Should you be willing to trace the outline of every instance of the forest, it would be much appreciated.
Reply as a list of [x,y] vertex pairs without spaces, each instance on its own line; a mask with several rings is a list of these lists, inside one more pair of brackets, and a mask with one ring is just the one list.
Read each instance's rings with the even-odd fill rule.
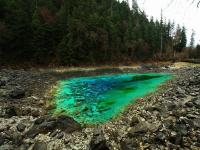
[[[147,15],[138,7],[137,2],[133,0],[132,10],[126,1],[120,2],[116,0],[30,0],[0,0],[0,64],[27,64],[50,65],[64,65],[69,66],[92,65],[115,64],[123,63],[127,64],[131,62],[154,60],[160,60],[171,59],[175,52],[182,52],[186,46],[187,40],[185,27],[182,27],[173,22],[168,21],[161,15],[160,20],[148,19]],[[191,48],[195,52],[190,55],[196,57],[196,49],[199,49],[200,45],[195,49],[191,41]]]

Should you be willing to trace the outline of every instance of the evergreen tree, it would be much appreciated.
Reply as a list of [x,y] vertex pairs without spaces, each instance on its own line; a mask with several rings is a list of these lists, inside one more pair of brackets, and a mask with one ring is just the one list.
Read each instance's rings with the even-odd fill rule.
[[191,35],[190,44],[190,48],[194,48],[195,38],[194,40],[195,34],[194,30]]
[[181,37],[180,48],[181,50],[186,47],[187,42],[186,31],[185,27],[182,27],[181,33]]

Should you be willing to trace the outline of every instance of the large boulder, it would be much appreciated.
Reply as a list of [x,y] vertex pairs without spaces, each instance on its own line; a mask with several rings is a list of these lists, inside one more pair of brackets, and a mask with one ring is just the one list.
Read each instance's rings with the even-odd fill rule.
[[50,117],[52,116],[45,116],[41,118],[39,118],[39,121],[36,120],[34,125],[31,128],[26,134],[26,136],[33,138],[39,134],[40,133],[41,133],[45,134],[49,132],[53,132],[54,130],[59,129],[67,133],[71,133],[73,132],[81,129],[81,125],[74,120],[73,118],[66,116]]

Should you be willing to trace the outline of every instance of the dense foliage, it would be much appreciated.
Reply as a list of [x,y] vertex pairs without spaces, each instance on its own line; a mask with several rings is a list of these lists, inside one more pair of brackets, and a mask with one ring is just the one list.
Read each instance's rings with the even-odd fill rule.
[[125,62],[141,61],[154,58],[157,55],[174,49],[180,52],[186,45],[186,39],[185,28],[175,28],[173,23],[167,23],[162,19],[158,21],[154,21],[153,19],[148,20],[144,12],[142,13],[135,2],[132,10],[125,1],[119,2],[115,0],[0,0],[0,63],[21,63],[48,64],[71,65],[89,65]]

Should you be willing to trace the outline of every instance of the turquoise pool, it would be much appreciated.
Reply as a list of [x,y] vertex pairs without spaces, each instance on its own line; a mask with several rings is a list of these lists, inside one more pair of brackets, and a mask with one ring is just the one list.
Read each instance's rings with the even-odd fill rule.
[[73,78],[60,81],[57,91],[55,95],[55,102],[56,108],[52,112],[55,114],[62,113],[70,116],[80,123],[93,124],[103,123],[115,117],[129,104],[133,103],[138,98],[143,97],[148,94],[155,91],[159,85],[172,78],[172,74],[152,73],[146,74],[126,74],[104,75],[92,77],[87,77]]

